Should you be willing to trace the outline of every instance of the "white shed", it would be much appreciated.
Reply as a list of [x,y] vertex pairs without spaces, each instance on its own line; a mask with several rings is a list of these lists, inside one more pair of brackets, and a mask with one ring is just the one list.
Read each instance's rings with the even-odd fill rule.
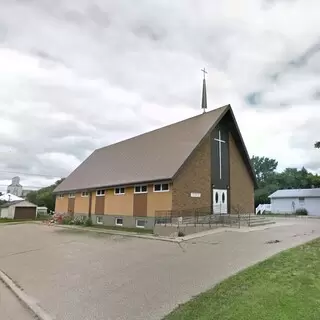
[[275,213],[294,213],[298,209],[306,209],[309,215],[320,216],[320,188],[314,188],[310,189],[289,189],[279,190],[270,195],[272,212]]
[[27,201],[21,200],[16,200],[18,201],[13,201],[6,203],[1,206],[0,207],[0,217],[2,218],[15,219],[35,219],[36,217],[36,212],[37,206]]

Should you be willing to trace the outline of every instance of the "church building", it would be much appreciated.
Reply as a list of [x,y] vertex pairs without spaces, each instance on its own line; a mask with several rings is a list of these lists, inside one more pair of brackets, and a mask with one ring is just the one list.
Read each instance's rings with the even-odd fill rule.
[[[255,175],[251,165],[250,159],[230,104],[190,118],[96,150],[55,189],[56,197],[55,211],[82,216],[92,216],[93,223],[129,227],[152,227],[155,216],[162,212],[171,212],[177,217],[195,210],[204,210],[212,214],[254,213],[254,191],[256,184]],[[204,81],[202,108],[206,110],[206,90]]]

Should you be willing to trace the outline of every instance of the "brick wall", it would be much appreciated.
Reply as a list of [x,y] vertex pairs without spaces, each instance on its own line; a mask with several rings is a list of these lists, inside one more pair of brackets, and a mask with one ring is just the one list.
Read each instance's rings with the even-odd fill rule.
[[[195,208],[210,207],[211,205],[211,159],[210,136],[207,136],[196,149],[191,156],[186,162],[176,177],[173,182],[172,195],[172,210],[182,210]],[[193,198],[189,195],[193,192],[201,193],[201,198]]]
[[229,141],[230,163],[230,207],[231,213],[237,213],[237,210],[240,209],[240,213],[254,213],[254,184],[246,166],[242,158],[234,140],[231,134],[229,134]]

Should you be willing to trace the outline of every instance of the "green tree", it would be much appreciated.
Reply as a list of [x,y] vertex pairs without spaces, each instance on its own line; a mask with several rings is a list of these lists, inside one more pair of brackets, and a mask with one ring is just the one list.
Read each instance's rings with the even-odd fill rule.
[[55,194],[54,196],[53,191],[64,179],[64,178],[55,182],[54,184],[44,188],[42,188],[36,191],[33,191],[27,194],[27,200],[37,205],[38,206],[43,206],[47,207],[49,211],[53,211],[55,206]]
[[316,148],[320,148],[320,141],[317,141],[314,146]]
[[276,160],[264,157],[257,157],[253,156],[251,159],[253,167],[255,171],[258,184],[258,187],[255,191],[255,205],[257,206],[262,203],[270,203],[268,196],[274,192],[279,189],[300,189],[307,188],[320,187],[320,176],[312,174],[313,173],[307,171],[303,166],[301,169],[293,168],[287,168],[281,172],[276,172],[276,170],[278,163]]
[[273,159],[266,157],[253,156],[251,159],[252,165],[254,169],[256,176],[258,187],[261,188],[268,184],[270,180],[274,179],[275,173],[276,168],[277,170],[278,162],[274,159]]

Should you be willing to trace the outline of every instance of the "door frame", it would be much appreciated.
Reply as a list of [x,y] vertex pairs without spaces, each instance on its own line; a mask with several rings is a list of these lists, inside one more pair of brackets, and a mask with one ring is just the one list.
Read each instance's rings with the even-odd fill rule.
[[[228,214],[229,210],[229,194],[228,189],[222,189],[212,188],[212,214]],[[226,197],[225,201],[223,203],[224,207],[225,205],[226,210],[222,210],[226,212],[220,212],[218,213],[214,212],[215,202],[216,192],[218,192],[219,196],[219,197],[223,195],[223,193]],[[220,200],[219,203],[222,204],[221,199],[218,200]],[[221,207],[222,209],[222,206]]]

